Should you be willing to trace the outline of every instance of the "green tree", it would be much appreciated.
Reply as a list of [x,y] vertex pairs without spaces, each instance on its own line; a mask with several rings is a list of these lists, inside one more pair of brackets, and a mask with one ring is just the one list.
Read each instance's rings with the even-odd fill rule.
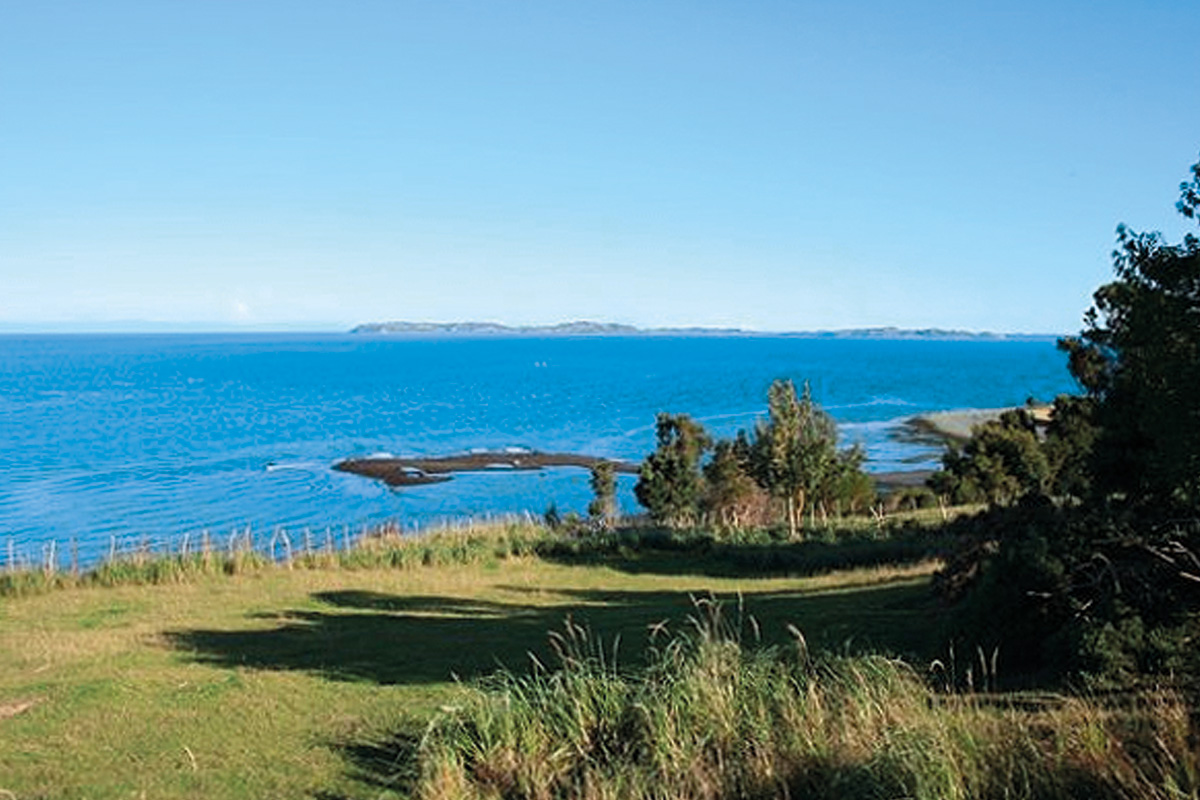
[[799,397],[791,380],[776,380],[768,391],[768,419],[758,423],[754,445],[754,470],[756,479],[771,495],[784,501],[787,511],[790,536],[796,538],[799,521],[808,502],[817,502],[827,497],[839,471],[836,424],[813,400],[810,385],[806,381]]
[[588,504],[588,516],[603,527],[609,528],[616,513],[616,474],[615,465],[609,461],[600,461],[591,466],[590,483],[593,494],[593,500]]
[[1043,444],[1050,472],[1049,492],[1055,496],[1083,499],[1090,496],[1092,484],[1090,461],[1097,432],[1095,420],[1095,404],[1093,398],[1061,395],[1055,401]]
[[712,458],[703,469],[705,480],[705,491],[703,501],[703,509],[722,525],[728,527],[740,527],[744,511],[760,491],[750,474],[751,455],[750,444],[744,432],[740,432],[735,440],[721,440],[716,443]]
[[649,512],[653,520],[658,524],[677,525],[689,524],[695,520],[703,489],[703,476],[701,472],[701,459],[711,445],[711,440],[701,424],[685,414],[674,415],[659,413],[656,423],[657,448],[644,461],[639,471],[639,479],[634,488],[636,498]]
[[857,513],[867,508],[876,500],[877,494],[875,485],[870,475],[864,472],[862,467],[866,459],[866,451],[857,444],[839,452],[830,493],[831,499],[837,503],[839,511]]
[[[1080,336],[1062,341],[1073,374],[1093,400],[1098,431],[1090,460],[1095,487],[1104,497],[1187,507],[1193,510],[1200,506],[1200,239],[1188,233],[1180,244],[1167,244],[1160,233],[1136,233],[1121,224],[1113,257],[1116,279],[1096,290]],[[1192,166],[1192,180],[1182,184],[1178,210],[1187,218],[1200,221],[1200,165]]]
[[943,470],[930,478],[930,486],[936,493],[948,496],[956,502],[977,502],[982,500],[993,503],[1009,504],[1028,494],[1046,492],[1051,478],[1050,463],[1039,439],[1033,418],[1025,409],[1014,409],[1003,413],[999,418],[976,427],[970,439],[961,447],[949,447],[943,458]]
[[[959,560],[946,583],[973,570],[981,576],[967,600],[962,630],[985,650],[997,644],[1011,656],[1030,658],[1029,669],[1067,671],[1102,684],[1128,686],[1142,674],[1191,678],[1193,686],[1200,686],[1200,544],[1200,239],[1189,233],[1180,244],[1167,244],[1159,233],[1135,233],[1120,225],[1114,259],[1115,280],[1097,289],[1081,335],[1060,341],[1071,372],[1087,394],[1077,398],[1059,398],[1042,448],[1050,471],[1049,496],[1031,491],[1014,506],[997,506],[961,523],[972,528],[975,557]],[[1182,184],[1178,210],[1188,219],[1200,219],[1200,163],[1192,167],[1192,181]],[[1084,502],[1061,502],[1066,495]]]

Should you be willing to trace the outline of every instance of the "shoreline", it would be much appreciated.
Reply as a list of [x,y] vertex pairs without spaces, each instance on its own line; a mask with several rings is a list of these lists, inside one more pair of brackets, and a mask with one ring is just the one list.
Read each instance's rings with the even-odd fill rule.
[[985,423],[998,420],[1003,413],[1015,410],[1023,410],[1029,413],[1037,425],[1044,426],[1050,422],[1053,407],[1048,404],[1037,404],[1029,406],[1016,406],[982,409],[963,409],[939,411],[915,415],[905,420],[903,424],[914,438],[955,442],[964,442],[970,438],[974,428]]
[[611,463],[618,474],[636,474],[640,466],[635,463],[579,454],[530,451],[517,453],[505,452],[484,452],[442,457],[390,458],[355,458],[342,460],[333,465],[334,470],[383,481],[391,487],[412,486],[446,482],[452,479],[454,474],[468,472],[534,471],[556,467],[572,467],[590,469],[601,463]]
[[[478,472],[533,471],[549,468],[568,467],[590,469],[601,463],[611,463],[618,474],[638,474],[641,465],[636,463],[574,453],[546,453],[531,451],[518,453],[502,452],[486,452],[440,457],[401,458],[397,457],[346,459],[333,464],[334,470],[381,481],[394,488],[442,483],[452,480],[455,474]],[[928,469],[869,473],[878,488],[886,493],[922,486],[933,471]]]

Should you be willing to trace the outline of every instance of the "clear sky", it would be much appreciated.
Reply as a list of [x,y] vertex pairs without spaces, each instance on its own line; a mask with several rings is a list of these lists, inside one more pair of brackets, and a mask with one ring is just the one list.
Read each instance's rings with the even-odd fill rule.
[[101,328],[134,324],[330,328],[377,320],[486,320],[526,325],[589,318],[643,325],[704,325],[793,330],[887,325],[1034,332],[1076,331],[1094,288],[1108,278],[1115,225],[1161,230],[1174,240],[1185,227],[1173,210],[1180,182],[1200,153],[1200,4],[1197,0],[938,2],[546,2],[174,0],[0,1],[0,329]]

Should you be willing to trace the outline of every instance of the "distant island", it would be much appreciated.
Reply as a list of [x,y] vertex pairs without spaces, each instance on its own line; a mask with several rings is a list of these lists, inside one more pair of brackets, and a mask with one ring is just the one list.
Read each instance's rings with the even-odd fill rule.
[[389,321],[360,324],[351,329],[352,334],[377,334],[409,336],[518,337],[577,336],[719,336],[837,338],[856,339],[923,340],[1054,341],[1058,334],[1039,334],[976,332],[935,328],[905,329],[890,326],[823,331],[764,332],[738,328],[682,327],[641,328],[625,324],[587,321],[571,321],[552,325],[512,326],[499,323],[470,321],[441,323],[431,322]]
[[442,323],[394,321],[390,322],[368,323],[354,327],[350,333],[373,333],[419,335],[513,336],[580,335],[610,335],[623,336],[644,334],[644,330],[628,325],[582,321],[569,322],[546,326],[509,326],[498,323],[469,321]]

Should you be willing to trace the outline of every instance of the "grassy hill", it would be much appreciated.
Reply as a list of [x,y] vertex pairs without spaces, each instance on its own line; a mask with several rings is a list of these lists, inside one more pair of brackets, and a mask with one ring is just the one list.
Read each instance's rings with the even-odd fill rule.
[[[918,540],[830,536],[826,542],[719,544],[704,536],[614,539],[597,544],[512,528],[403,541],[368,542],[352,552],[300,555],[289,565],[237,553],[104,566],[90,575],[8,575],[0,616],[0,798],[389,798],[420,790],[427,796],[579,796],[664,789],[668,768],[646,760],[655,750],[684,775],[706,776],[671,796],[734,797],[747,787],[834,797],[854,787],[928,797],[1069,796],[1195,797],[1200,780],[1184,705],[1166,696],[1109,709],[1082,699],[940,694],[925,683],[928,670],[976,669],[978,688],[986,688],[988,666],[950,661],[929,579],[938,563],[925,557]],[[674,738],[632,730],[617,737],[625,749],[598,745],[587,725],[564,734],[553,726],[578,717],[582,692],[600,686],[612,708],[592,719],[600,728],[649,714],[656,697],[686,696],[695,713],[681,732],[696,762],[677,762]],[[697,601],[710,610],[718,603],[737,641],[662,665],[663,654],[696,633]],[[585,659],[558,676],[551,636],[581,631],[604,664]],[[804,653],[886,653],[905,660],[842,657],[791,666],[777,654],[795,652],[800,631]],[[733,714],[721,736],[705,727],[723,719],[710,703],[748,692],[758,700],[719,705]],[[539,731],[548,753],[504,737]]]
[[575,564],[529,556],[410,568],[265,568],[230,577],[219,575],[160,585],[79,586],[0,601],[0,798],[205,797],[378,797],[388,768],[360,762],[398,730],[423,726],[435,711],[468,691],[462,683],[504,666],[523,672],[532,653],[548,662],[547,634],[569,618],[618,646],[618,658],[636,665],[651,625],[681,626],[692,608],[690,596],[714,593],[754,615],[766,640],[782,640],[788,621],[808,631],[815,644],[877,647],[925,656],[937,646],[926,622],[934,604],[924,586],[933,564],[864,569],[804,578],[714,577],[690,572],[686,554],[669,558],[612,558],[603,563]]

